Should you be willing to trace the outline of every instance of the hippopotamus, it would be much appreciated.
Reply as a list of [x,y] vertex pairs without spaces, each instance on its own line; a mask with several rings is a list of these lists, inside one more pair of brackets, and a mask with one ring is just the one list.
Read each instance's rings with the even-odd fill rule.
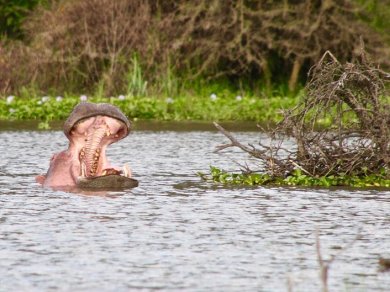
[[46,175],[40,175],[36,177],[36,181],[46,187],[57,188],[103,189],[107,190],[112,189],[119,189],[130,188],[138,186],[138,181],[132,178],[130,168],[126,165],[121,168],[115,167],[110,164],[106,156],[106,150],[107,146],[124,138],[129,134],[131,128],[131,124],[124,114],[116,107],[110,104],[104,103],[97,104],[86,102],[82,102],[76,106],[64,124],[63,129],[65,135],[69,141],[69,146],[67,150],[54,154],[51,159],[49,168]]

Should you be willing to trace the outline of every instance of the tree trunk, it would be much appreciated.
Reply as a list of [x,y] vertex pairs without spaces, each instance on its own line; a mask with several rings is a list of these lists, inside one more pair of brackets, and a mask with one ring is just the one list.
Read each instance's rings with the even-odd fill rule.
[[288,81],[288,86],[290,91],[295,91],[299,75],[302,65],[302,61],[301,59],[297,57],[294,61],[292,70],[290,76],[289,83]]
[[271,86],[271,72],[269,68],[268,62],[267,60],[263,60],[261,63],[261,65],[263,73],[263,78],[265,85],[267,94],[270,94],[272,89]]

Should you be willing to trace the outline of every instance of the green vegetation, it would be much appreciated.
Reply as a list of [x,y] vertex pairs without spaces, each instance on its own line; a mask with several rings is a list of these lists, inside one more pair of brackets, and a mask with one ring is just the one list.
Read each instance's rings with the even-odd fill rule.
[[241,185],[256,186],[260,185],[279,186],[296,186],[319,187],[344,186],[355,187],[390,187],[390,181],[388,172],[389,171],[383,168],[378,174],[370,174],[359,176],[350,176],[341,174],[337,176],[334,175],[318,177],[313,177],[305,174],[300,169],[296,169],[284,177],[273,177],[265,173],[253,173],[247,174],[226,172],[216,167],[210,166],[210,174],[198,173],[198,174],[203,180],[230,185]]
[[[264,123],[273,123],[277,122],[282,118],[279,108],[288,108],[295,105],[299,99],[299,95],[292,97],[285,97],[276,95],[266,99],[253,96],[244,96],[236,95],[228,91],[223,91],[201,96],[183,95],[176,97],[155,97],[133,96],[131,93],[126,96],[122,95],[116,97],[106,98],[101,96],[89,97],[87,101],[96,102],[106,102],[111,103],[117,106],[131,119],[156,120],[198,120],[211,121],[215,120],[244,121],[254,121]],[[87,98],[86,96],[44,97],[32,97],[26,98],[29,92],[25,92],[19,97],[10,96],[4,99],[0,99],[0,119],[5,120],[37,120],[41,121],[40,128],[48,128],[50,121],[66,119],[74,106],[82,100]]]
[[14,1],[6,0],[0,0],[0,35],[5,35],[10,38],[16,39],[17,38],[21,38],[23,34],[21,26],[25,18],[31,10],[40,4],[47,4],[47,0],[12,0]]
[[176,96],[185,87],[201,81],[218,83],[227,81],[237,92],[245,81],[253,91],[258,90],[259,81],[270,92],[273,86],[283,84],[293,92],[307,81],[307,72],[326,50],[330,50],[342,61],[349,61],[355,57],[363,39],[367,50],[378,65],[390,67],[390,54],[389,21],[390,9],[389,0],[351,0],[329,1],[308,0],[264,1],[205,1],[201,0],[191,1],[174,0],[160,1],[121,0],[61,0],[57,1],[41,0],[22,0],[10,1],[0,0],[0,32],[7,41],[0,40],[0,94],[6,96],[12,94],[19,95],[22,87],[35,87],[40,95],[50,92],[78,93],[83,92],[89,95],[99,92],[109,96],[127,92],[136,96]]

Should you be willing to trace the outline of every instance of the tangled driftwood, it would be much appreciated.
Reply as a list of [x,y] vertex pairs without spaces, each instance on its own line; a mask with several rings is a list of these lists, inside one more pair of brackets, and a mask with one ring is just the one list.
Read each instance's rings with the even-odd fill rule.
[[[269,145],[264,145],[260,143],[258,147],[243,145],[217,124],[217,128],[230,139],[231,143],[217,147],[217,151],[233,146],[240,148],[254,157],[260,160],[266,172],[274,176],[286,176],[295,169],[299,169],[308,175],[315,177],[334,175],[352,175],[356,176],[377,173],[390,166],[390,105],[388,101],[389,96],[385,83],[390,81],[390,75],[371,64],[362,49],[361,56],[352,63],[341,64],[330,52],[326,52],[318,63],[311,69],[310,80],[306,86],[307,94],[303,101],[294,108],[285,112],[283,120],[270,135],[275,140]],[[291,150],[282,147],[283,141],[287,136],[292,137],[296,143],[296,149]]]

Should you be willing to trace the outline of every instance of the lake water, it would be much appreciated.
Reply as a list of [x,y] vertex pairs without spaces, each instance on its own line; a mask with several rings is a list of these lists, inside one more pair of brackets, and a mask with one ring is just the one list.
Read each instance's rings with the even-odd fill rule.
[[[337,256],[329,271],[329,286],[331,291],[390,291],[390,272],[379,272],[378,257],[390,257],[390,191],[267,187],[230,188],[203,182],[195,173],[199,171],[207,172],[211,164],[230,170],[237,169],[231,159],[242,161],[247,156],[235,150],[223,155],[213,154],[214,147],[227,141],[225,137],[209,127],[170,127],[157,125],[140,127],[127,138],[110,146],[108,156],[115,166],[129,163],[141,186],[128,191],[95,194],[70,193],[41,188],[34,180],[36,174],[46,173],[51,155],[67,147],[67,140],[61,131],[14,130],[9,128],[0,132],[0,291],[154,291],[287,291],[289,282],[294,291],[319,291],[321,287],[315,244],[315,231],[320,230],[323,258],[328,258],[354,239],[360,229],[361,236],[354,245]],[[257,131],[235,132],[241,141],[256,142],[262,137]]]

